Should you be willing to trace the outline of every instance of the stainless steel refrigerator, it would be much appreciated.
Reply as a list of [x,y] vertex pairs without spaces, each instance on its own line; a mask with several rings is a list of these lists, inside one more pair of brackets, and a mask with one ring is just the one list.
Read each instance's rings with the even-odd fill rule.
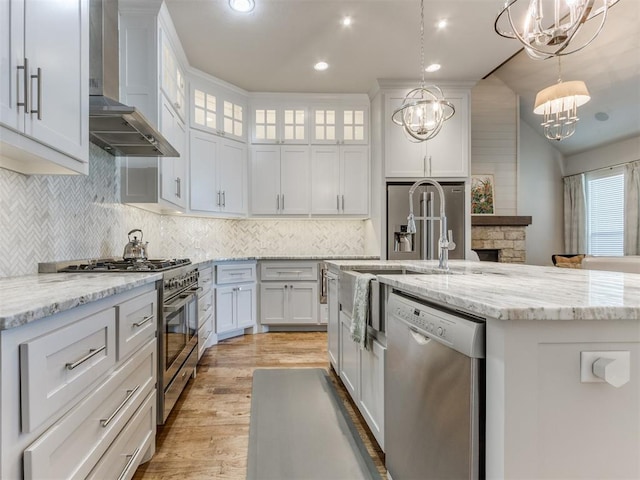
[[[407,217],[409,213],[409,189],[413,183],[388,183],[387,188],[387,259],[394,260],[405,260],[438,259],[438,241],[440,233],[440,222],[436,220],[416,220],[417,233],[413,234],[407,234]],[[465,242],[465,195],[464,183],[441,183],[445,196],[445,212],[447,219],[447,229],[452,231],[452,239],[456,245],[455,249],[449,251],[449,259],[463,259]],[[419,216],[439,217],[440,201],[435,187],[428,185],[422,185],[413,194],[414,207],[414,215]]]

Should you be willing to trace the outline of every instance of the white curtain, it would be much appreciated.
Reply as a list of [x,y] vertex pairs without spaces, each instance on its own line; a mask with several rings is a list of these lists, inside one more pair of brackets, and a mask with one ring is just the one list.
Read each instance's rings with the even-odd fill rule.
[[586,208],[585,185],[584,175],[580,174],[564,178],[564,239],[565,253],[581,254],[586,253]]
[[624,222],[625,227],[624,234],[624,255],[640,255],[640,161],[625,164],[624,171],[625,184],[624,188],[625,193]]

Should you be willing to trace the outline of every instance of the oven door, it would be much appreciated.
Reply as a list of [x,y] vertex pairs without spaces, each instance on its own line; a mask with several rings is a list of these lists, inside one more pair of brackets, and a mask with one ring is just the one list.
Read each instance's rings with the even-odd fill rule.
[[165,388],[178,371],[197,342],[197,314],[198,310],[197,299],[197,292],[188,291],[177,296],[163,306],[163,347],[164,366],[163,381]]

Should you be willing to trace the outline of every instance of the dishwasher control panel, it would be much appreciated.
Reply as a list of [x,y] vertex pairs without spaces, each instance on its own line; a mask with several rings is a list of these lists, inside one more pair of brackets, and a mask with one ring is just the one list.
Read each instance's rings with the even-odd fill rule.
[[442,310],[416,300],[404,297],[393,292],[389,297],[388,308],[388,314],[399,319],[416,328],[420,334],[433,339],[467,355],[477,358],[484,358],[484,336],[485,322],[479,319],[466,318],[457,312],[451,312]]

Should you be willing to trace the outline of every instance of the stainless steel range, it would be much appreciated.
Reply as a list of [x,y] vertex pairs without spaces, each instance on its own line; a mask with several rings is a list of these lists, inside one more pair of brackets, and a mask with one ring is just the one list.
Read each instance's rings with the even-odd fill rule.
[[177,401],[189,378],[194,375],[197,362],[198,296],[198,269],[187,259],[174,259],[150,260],[144,259],[126,260],[109,258],[80,261],[62,262],[39,264],[39,273],[73,272],[82,273],[162,272],[162,279],[157,286],[159,298],[157,303],[163,307],[158,316],[158,413],[157,424],[164,424],[171,410]]

